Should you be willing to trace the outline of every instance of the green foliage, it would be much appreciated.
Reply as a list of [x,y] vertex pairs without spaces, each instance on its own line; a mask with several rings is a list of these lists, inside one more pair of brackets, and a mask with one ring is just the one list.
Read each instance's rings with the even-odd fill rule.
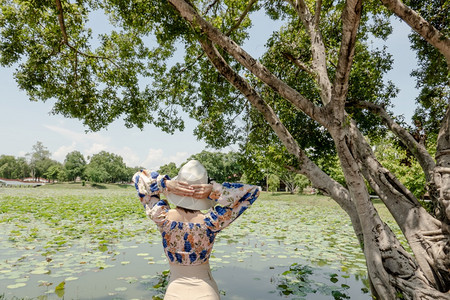
[[393,137],[379,142],[376,146],[375,153],[380,163],[384,166],[396,176],[418,199],[422,198],[426,191],[426,181],[425,176],[419,164],[415,158],[397,142]]
[[62,165],[59,163],[55,163],[47,169],[48,170],[44,173],[44,177],[46,178],[54,181],[58,179],[63,179],[63,181],[66,177],[66,174],[64,169]]
[[174,162],[171,162],[169,163],[159,167],[158,173],[160,174],[164,174],[169,175],[170,178],[177,176],[179,170]]
[[[415,129],[423,135],[427,136],[432,135],[436,135],[439,129],[441,121],[450,100],[450,88],[448,83],[450,79],[450,75],[445,58],[439,51],[428,43],[420,36],[417,33],[413,32],[408,36],[412,44],[411,48],[415,51],[418,59],[418,68],[412,72],[412,76],[416,77],[416,87],[420,89],[420,93],[416,100],[418,106],[413,117]],[[412,0],[408,0],[404,3],[415,10],[444,35],[448,37],[450,33],[449,15],[450,5],[448,1],[432,0],[428,1]]]
[[33,152],[27,154],[27,156],[30,156],[30,163],[31,173],[34,178],[44,177],[44,174],[47,170],[54,162],[50,158],[50,151],[44,146],[42,142],[38,141],[32,148]]
[[66,171],[68,179],[68,180],[73,181],[75,181],[77,177],[82,177],[85,169],[86,167],[86,161],[83,155],[78,151],[73,151],[69,153],[66,156],[64,163],[64,167]]
[[30,172],[30,168],[25,158],[23,157],[15,158],[14,156],[6,155],[0,155],[0,177],[7,179],[18,179],[18,178],[22,179],[29,176]]
[[298,192],[298,193],[302,193],[305,188],[311,185],[311,183],[309,179],[305,176],[300,174],[296,174],[294,180],[295,180],[296,188]]
[[30,158],[30,163],[24,158],[15,158],[14,156],[0,155],[0,177],[8,179],[21,179],[32,175],[35,177],[41,177],[55,181],[75,181],[77,177],[84,179],[85,177],[95,183],[114,182],[128,182],[132,176],[141,167],[127,167],[120,156],[106,152],[101,152],[92,156],[90,164],[88,166],[84,157],[79,151],[73,151],[67,154],[63,165],[56,161],[50,159],[51,154],[41,142],[37,142],[33,147],[34,152],[27,154]]
[[154,279],[157,282],[152,282],[152,287],[157,293],[157,295],[152,296],[152,300],[163,300],[169,281],[170,277],[170,270],[165,270],[160,273],[157,273]]
[[55,292],[58,297],[63,298],[65,293],[65,286],[66,282],[64,281],[62,281],[62,282],[58,284],[55,288]]
[[123,161],[123,158],[115,154],[104,151],[101,151],[91,157],[90,161],[85,170],[85,174],[87,178],[91,181],[96,183],[117,182],[124,181],[128,182],[131,177],[127,170],[126,166]]
[[331,157],[327,156],[323,158],[319,158],[317,161],[318,166],[327,174],[336,181],[343,185],[344,186],[346,186],[345,178],[340,163],[338,156],[337,155],[337,154]]
[[190,156],[188,160],[196,159],[202,163],[206,169],[209,177],[215,181],[220,183],[225,182],[234,182],[239,181],[242,175],[244,170],[240,160],[242,159],[239,154],[235,152],[221,153],[223,152],[210,152],[205,150],[200,153]]
[[267,177],[267,179],[268,191],[273,192],[275,192],[279,190],[280,184],[280,179],[277,175],[273,174],[269,174]]

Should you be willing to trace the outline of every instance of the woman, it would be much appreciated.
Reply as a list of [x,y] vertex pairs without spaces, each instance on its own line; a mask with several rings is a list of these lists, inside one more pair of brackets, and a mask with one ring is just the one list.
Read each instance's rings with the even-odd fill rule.
[[[161,234],[164,250],[169,262],[170,270],[170,279],[164,299],[168,300],[175,299],[198,299],[213,300],[220,299],[217,285],[210,273],[209,259],[216,235],[244,212],[259,196],[260,187],[250,185],[227,183],[221,185],[216,183],[208,184],[208,177],[205,168],[197,160],[191,160],[181,168],[177,177],[172,180],[166,175],[162,175],[144,170],[135,174],[133,180],[139,196],[148,216],[156,223]],[[162,191],[167,198],[177,208],[171,209],[168,202],[158,197]],[[208,210],[205,214],[199,210]]]

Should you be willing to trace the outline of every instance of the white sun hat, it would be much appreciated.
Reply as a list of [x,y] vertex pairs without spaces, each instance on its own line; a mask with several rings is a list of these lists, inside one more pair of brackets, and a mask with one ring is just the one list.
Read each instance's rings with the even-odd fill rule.
[[[191,160],[183,166],[179,171],[178,175],[172,179],[179,181],[186,182],[189,184],[208,184],[208,177],[207,172],[203,165],[197,160]],[[174,205],[188,209],[195,210],[204,210],[208,209],[212,207],[215,202],[207,198],[202,199],[198,199],[188,196],[182,196],[176,195],[172,193],[167,193],[166,196],[169,201]]]

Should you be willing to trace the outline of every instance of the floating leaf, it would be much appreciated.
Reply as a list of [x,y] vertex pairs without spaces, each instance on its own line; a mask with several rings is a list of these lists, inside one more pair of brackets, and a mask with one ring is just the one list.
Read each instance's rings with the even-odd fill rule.
[[64,296],[65,292],[65,286],[66,282],[64,281],[63,281],[62,282],[58,284],[55,288],[55,293],[58,297],[62,298]]
[[14,289],[26,286],[26,283],[15,283],[17,284],[9,285],[6,287],[9,289]]
[[65,278],[65,281],[74,281],[78,279],[78,277],[69,277]]
[[37,268],[39,269],[36,269],[30,272],[30,274],[39,275],[51,273],[50,272],[48,269],[41,268]]

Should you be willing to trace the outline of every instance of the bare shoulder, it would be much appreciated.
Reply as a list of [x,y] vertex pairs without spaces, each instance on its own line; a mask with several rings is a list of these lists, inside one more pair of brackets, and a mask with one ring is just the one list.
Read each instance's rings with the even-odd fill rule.
[[170,209],[167,213],[167,217],[169,220],[182,222],[203,223],[204,223],[204,214],[200,212],[190,213],[185,213],[176,209]]
[[178,216],[179,217],[182,215],[175,209],[169,209],[167,213],[167,217],[172,220],[176,220]]

